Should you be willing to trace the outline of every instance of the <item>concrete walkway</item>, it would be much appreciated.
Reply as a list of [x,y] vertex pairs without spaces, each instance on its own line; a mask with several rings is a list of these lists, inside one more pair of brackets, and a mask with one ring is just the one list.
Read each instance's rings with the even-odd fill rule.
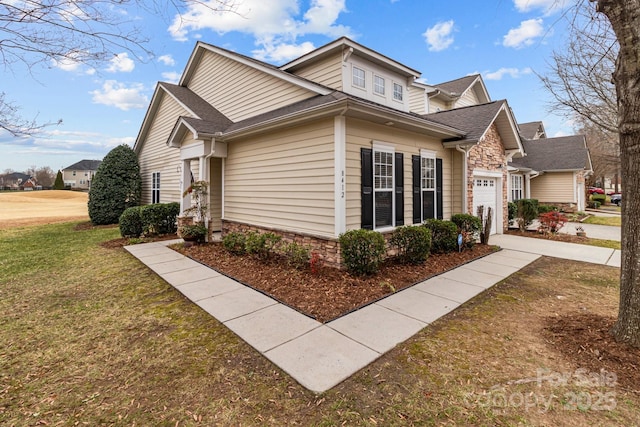
[[535,260],[542,254],[609,265],[620,265],[619,251],[580,245],[507,235],[493,235],[489,243],[503,246],[503,250],[467,264],[398,292],[356,311],[325,324],[320,323],[263,294],[233,280],[168,248],[169,244],[182,241],[165,241],[129,246],[125,249],[192,301],[214,317],[310,391],[320,393],[330,389],[436,320]]
[[568,222],[559,231],[560,233],[576,235],[576,227],[578,226],[582,227],[585,232],[587,237],[591,238],[607,240],[621,241],[621,227],[595,224]]

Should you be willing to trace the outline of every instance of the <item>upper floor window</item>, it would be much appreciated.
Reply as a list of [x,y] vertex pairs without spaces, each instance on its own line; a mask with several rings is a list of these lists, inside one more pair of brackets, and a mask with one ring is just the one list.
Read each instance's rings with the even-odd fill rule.
[[394,87],[393,96],[394,100],[401,101],[403,101],[403,86],[399,84],[395,83],[394,84],[393,89]]
[[76,172],[75,169],[72,173],[72,176],[76,176]]
[[374,92],[377,94],[381,95],[385,95],[385,79],[381,77],[376,75],[375,77],[374,75]]
[[365,71],[361,69],[354,66],[353,69],[353,75],[352,82],[354,86],[362,88],[365,88]]

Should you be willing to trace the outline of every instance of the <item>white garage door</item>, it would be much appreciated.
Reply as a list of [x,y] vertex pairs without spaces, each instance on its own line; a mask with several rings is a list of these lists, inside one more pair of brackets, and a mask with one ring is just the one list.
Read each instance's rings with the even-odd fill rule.
[[473,205],[473,215],[477,215],[477,207],[482,205],[486,216],[488,207],[492,207],[492,221],[491,234],[496,234],[497,230],[497,211],[496,207],[497,193],[497,179],[493,178],[474,178]]

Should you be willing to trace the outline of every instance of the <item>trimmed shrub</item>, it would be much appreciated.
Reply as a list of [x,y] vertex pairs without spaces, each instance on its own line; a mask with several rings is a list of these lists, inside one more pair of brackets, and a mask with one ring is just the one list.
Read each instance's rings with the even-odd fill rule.
[[508,202],[508,219],[510,222],[515,220],[517,215],[517,204],[514,202]]
[[395,229],[390,239],[390,244],[398,250],[397,258],[401,262],[407,264],[422,264],[428,257],[431,247],[431,233],[425,227],[419,226],[402,226]]
[[182,238],[186,241],[194,241],[198,243],[202,243],[205,242],[208,230],[204,224],[200,223],[191,224],[183,225],[179,227],[179,233]]
[[457,245],[458,227],[453,222],[444,220],[433,219],[429,219],[424,222],[424,226],[431,231],[431,253],[443,253],[452,252],[457,250]]
[[57,173],[54,184],[53,189],[56,190],[64,190],[65,188],[65,184],[64,184],[62,172],[59,170]]
[[598,202],[602,205],[604,205],[606,202],[606,197],[608,197],[604,194],[592,194],[591,197],[591,201]]
[[540,215],[539,218],[540,225],[538,229],[541,233],[550,234],[548,233],[554,234],[558,232],[560,228],[562,228],[567,221],[567,217],[563,214],[557,211],[552,211]]
[[558,211],[557,207],[552,205],[544,204],[539,204],[538,207],[538,214],[541,215],[551,212]]
[[223,247],[230,253],[238,255],[242,255],[246,253],[246,237],[243,233],[237,232],[230,232],[226,233],[222,240]]
[[597,201],[591,201],[587,202],[587,207],[591,209],[598,209],[601,205],[601,203]]
[[158,235],[171,234],[176,232],[176,218],[179,213],[180,207],[179,203],[168,203],[166,204],[154,204],[143,206],[141,209],[141,218],[143,226],[143,235]]
[[278,251],[281,255],[285,257],[288,266],[301,270],[305,269],[309,262],[311,257],[309,248],[305,246],[292,242],[290,243],[284,243],[279,246]]
[[353,274],[360,275],[373,274],[377,272],[385,254],[385,241],[383,236],[379,233],[371,230],[360,229],[358,230],[351,230],[339,236],[339,240],[342,258],[348,271]]
[[129,207],[122,213],[119,219],[119,227],[121,236],[127,238],[137,238],[141,236],[143,232],[143,225],[141,217],[141,207]]
[[521,199],[517,201],[517,209],[516,220],[519,227],[521,231],[525,231],[526,227],[532,224],[532,223],[538,216],[538,199]]
[[281,236],[269,232],[267,233],[251,232],[246,235],[245,249],[248,254],[251,254],[263,259],[268,258],[282,238]]
[[476,242],[482,229],[482,221],[479,217],[467,214],[453,214],[451,220],[458,228],[463,237],[464,246],[468,248],[472,248]]
[[138,161],[135,152],[128,146],[123,144],[114,148],[107,154],[97,170],[89,192],[88,211],[91,221],[94,225],[107,224],[116,224],[124,210],[130,207],[139,205],[141,197],[141,180]]

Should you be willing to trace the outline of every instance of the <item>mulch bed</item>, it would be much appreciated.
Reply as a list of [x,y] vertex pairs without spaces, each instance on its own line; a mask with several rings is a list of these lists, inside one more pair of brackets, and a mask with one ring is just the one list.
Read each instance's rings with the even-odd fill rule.
[[397,291],[468,262],[496,251],[495,246],[477,245],[471,250],[467,249],[460,253],[440,254],[432,254],[423,265],[403,265],[388,261],[383,264],[378,274],[371,276],[359,277],[350,275],[345,271],[329,267],[323,267],[314,275],[310,269],[298,270],[289,267],[280,259],[259,260],[250,256],[232,255],[225,250],[219,242],[188,247],[177,246],[174,248],[185,255],[252,287],[321,322],[327,322]]
[[584,313],[572,315],[565,315],[557,317],[549,317],[546,321],[545,334],[555,348],[577,364],[579,368],[584,368],[593,373],[600,373],[602,369],[617,376],[618,385],[630,391],[640,394],[640,349],[632,347],[626,344],[616,342],[610,332],[616,320],[614,317],[605,317],[591,313]]
[[523,232],[519,230],[509,229],[505,234],[527,237],[566,242],[571,243],[586,244],[590,238],[573,235],[563,233],[547,234],[542,234],[536,231],[525,231]]

